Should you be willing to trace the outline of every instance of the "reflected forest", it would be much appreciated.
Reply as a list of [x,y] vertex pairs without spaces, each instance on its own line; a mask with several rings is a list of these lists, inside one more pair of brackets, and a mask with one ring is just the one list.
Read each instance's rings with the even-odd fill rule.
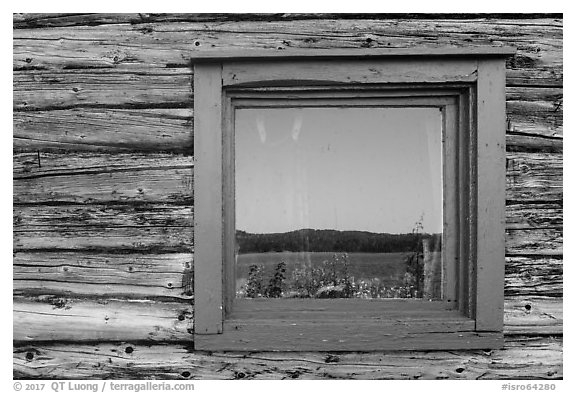
[[236,296],[246,298],[413,298],[440,299],[442,290],[442,177],[441,112],[436,108],[343,107],[337,108],[236,109],[235,134],[236,261]]

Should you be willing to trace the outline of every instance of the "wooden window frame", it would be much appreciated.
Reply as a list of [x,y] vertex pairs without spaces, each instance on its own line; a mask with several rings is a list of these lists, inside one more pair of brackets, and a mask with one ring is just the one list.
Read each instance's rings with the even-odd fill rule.
[[[412,49],[374,50],[263,52],[213,52],[194,57],[195,257],[194,275],[195,309],[194,347],[203,350],[375,350],[408,349],[414,350],[496,348],[503,344],[503,321],[505,186],[505,58],[515,52],[509,48],[421,50]],[[295,106],[325,107],[330,106],[436,106],[444,112],[443,139],[443,260],[448,261],[444,270],[443,302],[410,299],[363,300],[359,299],[235,299],[234,258],[234,111],[238,108],[274,108]]]

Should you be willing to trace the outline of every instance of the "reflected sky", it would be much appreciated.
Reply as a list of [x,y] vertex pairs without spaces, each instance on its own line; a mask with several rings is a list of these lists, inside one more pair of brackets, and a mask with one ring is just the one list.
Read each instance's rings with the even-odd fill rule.
[[358,230],[382,233],[410,233],[422,216],[425,233],[438,233],[442,232],[442,199],[441,140],[442,116],[439,108],[313,108],[237,109],[235,118],[236,229],[254,233],[268,233],[285,232],[303,228],[349,230]]

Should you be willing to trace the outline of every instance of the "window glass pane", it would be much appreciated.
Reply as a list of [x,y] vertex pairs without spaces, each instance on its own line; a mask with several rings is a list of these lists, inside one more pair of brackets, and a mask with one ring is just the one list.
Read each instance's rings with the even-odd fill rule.
[[339,107],[335,108],[280,108],[236,109],[235,116],[236,293],[237,297],[390,298],[441,298],[442,264],[441,252],[442,214],[442,114],[439,108]]

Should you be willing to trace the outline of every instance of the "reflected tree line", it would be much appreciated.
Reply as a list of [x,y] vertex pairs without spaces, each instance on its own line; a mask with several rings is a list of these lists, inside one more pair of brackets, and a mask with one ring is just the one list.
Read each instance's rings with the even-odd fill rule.
[[347,231],[303,229],[284,233],[254,234],[239,230],[235,232],[240,254],[275,252],[331,252],[364,253],[423,252],[423,244],[426,241],[437,246],[434,251],[440,251],[441,239],[441,234],[430,234],[417,232],[402,234],[378,233],[359,231]]

